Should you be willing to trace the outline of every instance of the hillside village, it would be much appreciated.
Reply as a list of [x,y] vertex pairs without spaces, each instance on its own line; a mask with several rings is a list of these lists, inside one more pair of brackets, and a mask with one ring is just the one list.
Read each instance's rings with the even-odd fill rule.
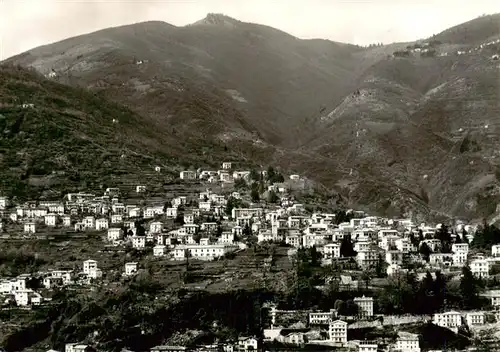
[[[179,182],[187,188],[196,184],[205,190],[145,204],[124,199],[119,188],[106,188],[103,194],[85,193],[69,193],[62,200],[34,201],[18,204],[5,197],[0,198],[2,217],[0,224],[2,242],[16,241],[23,243],[39,240],[54,241],[64,233],[69,242],[88,234],[100,238],[102,244],[98,252],[111,251],[116,256],[125,258],[125,252],[141,253],[138,260],[126,261],[118,275],[111,275],[97,259],[97,253],[89,253],[78,268],[53,267],[0,278],[0,295],[4,310],[28,309],[35,310],[53,304],[54,293],[63,290],[94,290],[101,285],[109,286],[115,281],[140,275],[151,261],[157,261],[159,266],[184,262],[187,267],[198,262],[230,262],[247,253],[272,246],[273,250],[256,269],[271,272],[271,279],[281,268],[276,263],[275,252],[281,251],[297,282],[317,277],[316,272],[322,272],[320,289],[338,298],[329,302],[329,310],[317,311],[311,303],[294,301],[287,306],[276,302],[265,302],[265,309],[269,321],[260,325],[262,335],[240,336],[237,341],[220,341],[215,345],[189,346],[162,345],[154,347],[149,351],[225,351],[275,350],[274,343],[290,347],[309,345],[333,350],[342,349],[364,352],[387,351],[415,352],[427,350],[423,337],[404,329],[413,324],[430,324],[473,342],[500,321],[500,287],[496,276],[500,271],[500,238],[494,226],[462,223],[444,224],[416,224],[410,219],[391,219],[368,215],[362,211],[333,209],[327,212],[316,211],[310,205],[297,201],[294,195],[307,181],[295,174],[285,177],[271,167],[266,170],[237,170],[234,163],[224,162],[219,171],[199,170],[180,171]],[[401,281],[411,283],[410,291],[423,291],[422,309],[415,309],[413,302],[403,302],[398,310],[379,293],[386,287]],[[370,327],[395,329],[396,335],[362,338],[351,332]],[[66,341],[65,352],[96,351],[100,348],[88,341]],[[446,281],[459,283],[460,296],[457,302],[445,297]],[[147,198],[147,185],[135,185],[135,194]],[[224,277],[228,289],[238,281],[235,274]],[[404,290],[399,285],[400,291],[394,299],[405,299]],[[439,280],[445,285],[435,290]]]

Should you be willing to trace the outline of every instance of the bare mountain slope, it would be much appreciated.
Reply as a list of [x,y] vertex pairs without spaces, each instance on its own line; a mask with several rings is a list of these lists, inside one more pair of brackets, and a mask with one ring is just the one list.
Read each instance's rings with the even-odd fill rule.
[[[297,136],[293,134],[294,126],[300,119],[316,110],[326,101],[337,101],[350,90],[356,76],[350,54],[362,50],[355,46],[315,40],[301,40],[283,32],[264,26],[242,22],[220,15],[210,15],[205,19],[187,27],[177,27],[161,22],[150,22],[108,29],[35,49],[10,60],[23,65],[31,66],[43,73],[48,73],[53,69],[63,81],[69,76],[81,84],[95,89],[97,85],[107,94],[110,89],[118,94],[110,94],[113,99],[127,104],[132,108],[159,108],[162,112],[170,109],[169,99],[152,104],[147,101],[152,89],[167,95],[175,94],[175,80],[181,80],[189,85],[212,86],[232,101],[247,123],[246,129],[255,130],[273,143],[295,144]],[[130,101],[130,94],[121,92],[131,87],[142,91],[141,98]],[[142,65],[135,64],[142,60]]]

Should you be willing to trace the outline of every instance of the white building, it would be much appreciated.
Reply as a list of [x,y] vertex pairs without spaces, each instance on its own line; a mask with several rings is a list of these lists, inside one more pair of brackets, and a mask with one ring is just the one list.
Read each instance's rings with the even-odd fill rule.
[[104,218],[101,218],[96,220],[96,230],[98,231],[108,229],[109,225],[108,219]]
[[166,246],[164,245],[157,245],[153,247],[153,255],[156,257],[164,256],[166,252]]
[[97,261],[93,260],[87,260],[83,262],[83,272],[90,278],[96,279],[102,276],[102,272],[97,266]]
[[475,259],[470,262],[470,269],[473,275],[477,277],[478,278],[488,278],[489,276],[490,262],[486,259]]
[[335,321],[330,321],[329,324],[329,340],[333,342],[340,343],[346,343],[347,341],[347,322],[345,322],[341,320],[337,320]]
[[222,169],[227,170],[232,168],[232,163],[230,162],[223,162],[222,165]]
[[196,172],[194,171],[181,171],[180,174],[180,178],[184,180],[195,180],[196,178]]
[[0,199],[0,210],[2,210],[6,209],[8,205],[8,201],[7,197],[3,196],[1,196]]
[[433,323],[436,325],[446,328],[453,328],[458,327],[462,325],[462,319],[461,314],[455,311],[449,311],[451,312],[442,313],[438,313],[434,314],[433,319]]
[[496,244],[498,245],[492,245],[491,252],[492,256],[495,257],[500,256],[500,244]]
[[416,334],[405,332],[398,332],[398,338],[396,342],[396,350],[402,352],[420,352],[419,339],[418,335]]
[[136,193],[142,193],[146,192],[146,186],[144,185],[137,185],[136,188]]
[[119,224],[123,222],[123,215],[121,214],[115,214],[111,215],[111,223],[114,224]]
[[374,302],[372,297],[365,297],[363,294],[363,297],[357,297],[354,299],[354,303],[359,307],[359,311],[358,314],[362,317],[369,317],[373,316],[373,304]]
[[117,241],[122,239],[123,235],[123,230],[120,228],[109,228],[107,232],[107,237],[108,241],[112,242]]
[[83,219],[83,222],[86,229],[94,229],[95,227],[95,218],[92,216],[88,216]]
[[138,268],[138,263],[136,262],[130,262],[125,264],[125,273],[123,273],[127,276],[130,276],[135,274],[137,272]]
[[238,246],[226,244],[199,245],[199,244],[190,244],[186,245],[179,245],[174,248],[174,260],[182,260],[186,259],[186,256],[202,260],[212,260],[218,257],[224,256],[226,254],[237,250]]
[[36,224],[33,222],[28,222],[24,223],[24,232],[30,234],[34,234],[36,231]]
[[146,237],[144,236],[137,236],[135,235],[131,237],[131,239],[133,248],[140,249],[145,248],[146,242]]
[[479,325],[484,325],[485,323],[485,314],[482,312],[470,312],[466,314],[466,322],[469,327]]
[[378,345],[376,341],[360,341],[358,347],[358,352],[377,352],[378,349]]
[[327,325],[334,319],[336,315],[336,311],[333,309],[328,312],[310,312],[309,315],[309,324],[312,325]]
[[340,258],[340,244],[338,243],[332,243],[325,245],[323,248],[323,254],[325,259],[329,259]]
[[71,217],[70,215],[66,215],[62,217],[62,222],[64,227],[70,227],[71,225]]
[[57,215],[53,213],[49,213],[51,214],[47,214],[44,219],[45,225],[50,226],[56,226]]
[[163,223],[161,222],[152,222],[149,227],[149,232],[155,234],[161,233],[163,228]]

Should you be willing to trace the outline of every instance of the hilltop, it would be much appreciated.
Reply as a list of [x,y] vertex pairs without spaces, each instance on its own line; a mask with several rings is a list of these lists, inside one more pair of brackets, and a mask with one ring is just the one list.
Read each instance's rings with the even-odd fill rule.
[[271,27],[244,22],[219,14],[209,14],[206,18],[186,27],[178,27],[162,22],[148,22],[107,29],[30,50],[6,61],[34,68],[58,82],[88,89],[132,110],[174,140],[177,151],[190,145],[192,153],[199,153],[198,145],[224,145],[241,159],[252,160],[262,165],[270,162],[318,181],[342,194],[351,205],[363,205],[367,210],[393,215],[460,216],[480,219],[493,215],[500,198],[498,155],[498,62],[492,58],[499,50],[497,40],[500,36],[499,15],[485,16],[457,26],[424,40],[365,48],[326,40],[303,40]]

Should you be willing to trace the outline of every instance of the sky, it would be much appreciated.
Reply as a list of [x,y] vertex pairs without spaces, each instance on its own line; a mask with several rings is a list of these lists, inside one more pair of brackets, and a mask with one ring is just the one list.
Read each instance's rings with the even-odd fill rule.
[[205,17],[207,13],[221,13],[245,22],[252,22],[271,26],[289,33],[300,38],[321,38],[361,45],[411,41],[428,37],[450,27],[475,18],[483,14],[500,13],[500,0],[296,0],[105,0],[0,0],[0,60],[4,59],[38,46],[47,44],[71,37],[109,27],[151,20],[158,20],[181,26],[195,22]]

